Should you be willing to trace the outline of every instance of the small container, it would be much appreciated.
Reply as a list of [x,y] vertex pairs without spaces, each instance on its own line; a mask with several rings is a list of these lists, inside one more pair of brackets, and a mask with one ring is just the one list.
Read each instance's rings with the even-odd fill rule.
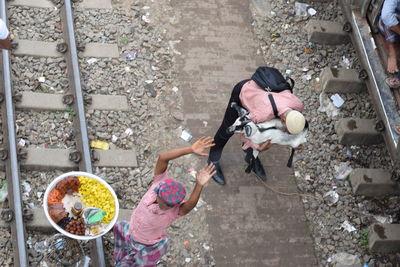
[[79,216],[80,216],[83,210],[83,207],[81,202],[76,202],[72,208],[71,211],[74,214],[72,215]]

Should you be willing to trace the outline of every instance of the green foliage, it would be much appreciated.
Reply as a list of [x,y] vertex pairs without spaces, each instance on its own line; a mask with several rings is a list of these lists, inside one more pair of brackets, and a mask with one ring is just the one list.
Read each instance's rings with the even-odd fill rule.
[[40,87],[39,90],[39,92],[44,93],[46,93],[50,94],[55,93],[48,88],[46,87]]
[[65,111],[71,115],[72,116],[76,116],[76,113],[73,108],[69,107],[68,107]]
[[129,38],[127,37],[124,37],[120,38],[120,40],[121,44],[125,45],[129,43]]
[[365,228],[360,231],[358,241],[362,248],[365,248],[363,249],[368,250],[368,239],[369,229],[367,228]]

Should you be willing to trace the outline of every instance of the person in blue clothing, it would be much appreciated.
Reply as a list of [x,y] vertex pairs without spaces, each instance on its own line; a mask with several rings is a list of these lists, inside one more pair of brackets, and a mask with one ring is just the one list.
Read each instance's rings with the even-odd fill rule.
[[[380,31],[384,37],[385,43],[386,48],[387,46],[388,54],[387,71],[390,73],[395,73],[399,72],[397,60],[398,53],[397,46],[400,41],[400,0],[385,0],[381,13],[379,21],[378,27]],[[400,87],[400,80],[397,79],[399,84]]]

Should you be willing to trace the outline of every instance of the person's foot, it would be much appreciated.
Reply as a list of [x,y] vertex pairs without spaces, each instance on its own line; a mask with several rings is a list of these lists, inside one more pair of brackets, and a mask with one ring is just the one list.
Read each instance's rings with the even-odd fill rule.
[[[221,185],[225,185],[226,183],[224,175],[220,166],[219,162],[211,162],[214,164],[216,173],[212,176],[213,180],[217,183]],[[207,162],[210,163],[210,161]]]
[[251,164],[251,160],[253,159],[254,161],[253,165],[252,170],[261,180],[266,181],[267,179],[267,177],[264,169],[258,157],[254,159],[253,155],[252,154],[252,149],[250,148],[246,150],[245,149],[246,157],[245,155],[245,160],[247,164]]
[[397,58],[395,57],[388,57],[388,62],[387,71],[390,73],[395,73],[399,71],[397,63]]
[[387,85],[391,88],[395,89],[400,88],[400,79],[396,77],[387,77],[385,81]]
[[262,181],[266,181],[267,179],[266,173],[258,157],[255,160],[254,165],[252,170]]

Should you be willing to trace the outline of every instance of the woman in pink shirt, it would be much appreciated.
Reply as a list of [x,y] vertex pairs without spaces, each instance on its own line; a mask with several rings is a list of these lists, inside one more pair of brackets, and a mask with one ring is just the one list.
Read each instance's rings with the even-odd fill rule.
[[[212,162],[215,166],[216,174],[212,177],[217,183],[222,185],[226,184],[225,178],[221,166],[219,162],[222,155],[223,148],[233,134],[226,131],[235,122],[238,117],[238,112],[230,105],[234,102],[249,111],[249,117],[253,122],[258,123],[268,121],[276,118],[280,118],[286,129],[290,134],[299,134],[291,131],[288,126],[292,120],[288,120],[289,113],[296,114],[292,111],[297,111],[300,116],[304,118],[301,114],[304,108],[303,104],[295,95],[291,93],[291,85],[282,77],[283,82],[281,86],[285,89],[278,93],[274,92],[270,92],[259,86],[253,78],[257,73],[250,79],[244,80],[236,84],[232,91],[224,117],[221,124],[214,137],[215,146],[211,148],[208,162]],[[261,180],[266,181],[267,177],[264,169],[258,156],[252,165],[252,170]],[[247,148],[246,154],[251,155],[252,149],[256,149],[260,151],[264,151],[270,148],[271,144],[267,141],[260,145],[252,144],[247,140],[243,148]],[[275,114],[273,106],[270,99],[270,95],[273,99],[275,104],[277,114]],[[246,155],[245,161],[250,164],[250,160]],[[277,69],[274,70],[279,73]]]
[[215,173],[213,164],[207,165],[198,172],[195,186],[188,200],[184,202],[186,194],[184,186],[180,183],[169,178],[167,171],[169,161],[185,155],[193,153],[202,156],[209,155],[203,152],[214,145],[212,137],[202,137],[189,147],[173,149],[159,155],[159,157],[155,168],[153,182],[150,188],[142,198],[137,207],[133,210],[129,225],[127,222],[117,222],[114,227],[115,247],[114,252],[115,266],[119,267],[138,266],[145,267],[156,266],[157,261],[166,253],[168,242],[168,236],[167,229],[171,223],[180,217],[189,213],[196,205],[199,199],[203,187]]

